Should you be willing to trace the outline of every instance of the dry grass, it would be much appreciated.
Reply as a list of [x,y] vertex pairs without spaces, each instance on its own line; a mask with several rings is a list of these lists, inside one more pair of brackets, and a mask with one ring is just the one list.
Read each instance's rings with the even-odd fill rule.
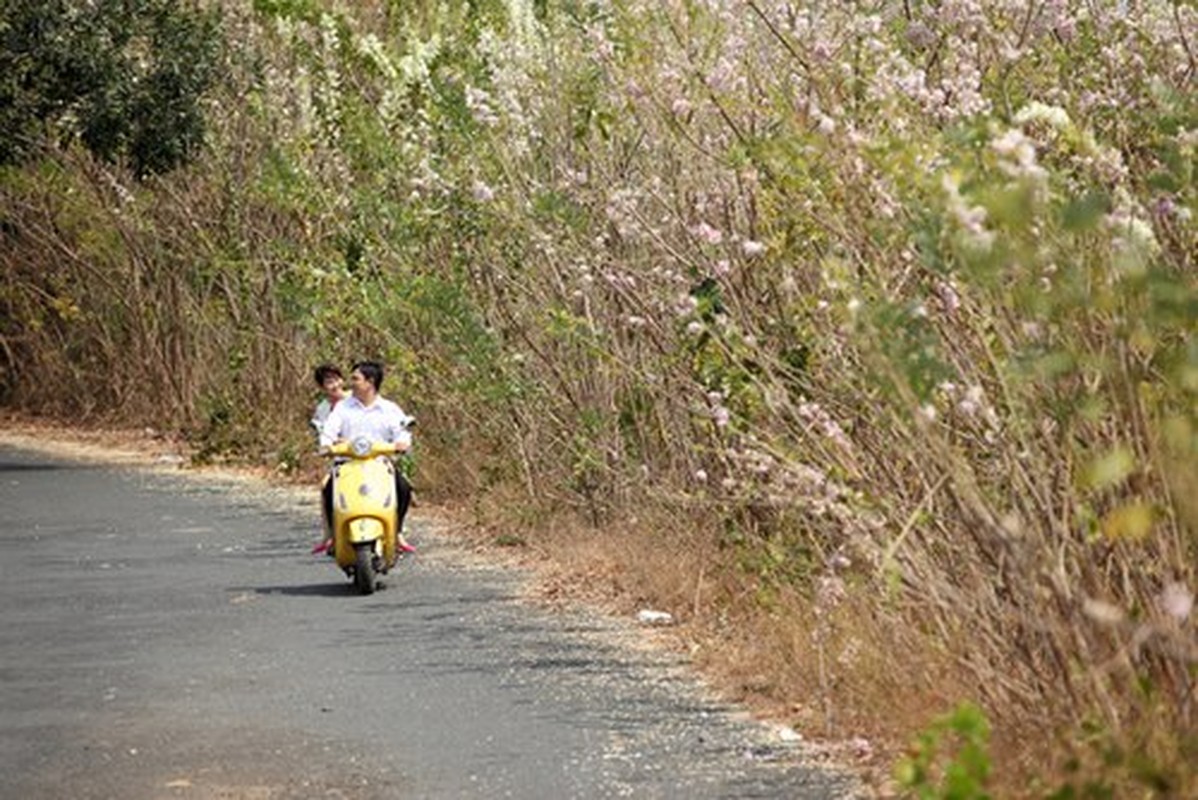
[[[879,593],[877,576],[848,570],[822,574],[811,593],[776,585],[737,567],[734,553],[705,521],[641,507],[636,517],[612,522],[597,530],[570,512],[513,515],[512,507],[527,500],[514,494],[489,496],[457,519],[460,535],[489,557],[503,559],[530,571],[529,599],[550,606],[584,603],[627,618],[646,608],[670,612],[677,624],[646,631],[653,644],[686,654],[718,696],[743,704],[760,717],[793,727],[831,758],[859,770],[881,797],[897,794],[891,771],[914,740],[938,717],[962,702],[1022,691],[1020,681],[1035,681],[1034,656],[1013,646],[1005,657],[979,662],[977,632],[961,614],[953,631],[913,606],[910,595]],[[1066,687],[1040,688],[1041,706],[1029,710],[1020,704],[988,709],[995,724],[989,753],[995,768],[989,787],[996,797],[1045,797],[1079,772],[1105,776],[1116,787],[1143,789],[1137,782],[1121,783],[1122,761],[1112,767],[1107,744],[1139,742],[1163,770],[1173,770],[1174,787],[1188,787],[1184,745],[1146,718],[1144,710],[1120,709],[1125,726],[1116,734],[1096,728],[1092,737],[1079,740],[1075,700]],[[1137,673],[1110,674],[1107,697],[1121,697]],[[1125,643],[1109,630],[1104,634],[1107,654],[1119,654]],[[1077,685],[1089,685],[1094,676],[1078,664]],[[1056,629],[1058,639],[1072,634]]]

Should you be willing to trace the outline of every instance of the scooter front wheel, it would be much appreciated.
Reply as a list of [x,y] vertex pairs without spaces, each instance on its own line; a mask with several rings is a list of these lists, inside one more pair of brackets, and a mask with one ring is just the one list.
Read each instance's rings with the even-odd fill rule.
[[372,594],[375,590],[377,585],[377,577],[374,566],[373,543],[359,543],[355,547],[354,585],[361,594],[366,595]]

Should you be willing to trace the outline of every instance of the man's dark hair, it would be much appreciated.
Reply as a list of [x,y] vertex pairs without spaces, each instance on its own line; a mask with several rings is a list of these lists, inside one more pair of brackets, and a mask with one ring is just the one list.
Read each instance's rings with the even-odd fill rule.
[[338,367],[331,364],[322,364],[315,369],[314,374],[315,381],[317,385],[322,386],[327,378],[331,377],[335,377],[344,379],[344,375]]
[[360,372],[373,385],[376,392],[381,390],[381,386],[384,376],[384,370],[381,363],[374,361],[359,361],[353,365],[353,370]]

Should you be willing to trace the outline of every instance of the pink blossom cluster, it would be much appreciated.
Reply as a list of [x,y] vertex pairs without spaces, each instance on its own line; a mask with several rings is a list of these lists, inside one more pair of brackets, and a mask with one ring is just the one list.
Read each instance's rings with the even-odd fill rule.
[[[368,60],[376,85],[362,96],[377,104],[406,211],[421,220],[445,220],[450,197],[466,196],[490,227],[460,251],[490,269],[513,338],[529,337],[552,362],[559,341],[539,330],[548,311],[567,310],[592,336],[594,370],[579,369],[569,388],[606,410],[623,387],[670,386],[655,401],[678,404],[682,418],[717,441],[722,491],[860,520],[851,491],[830,477],[841,462],[861,454],[861,427],[837,418],[778,369],[777,341],[801,340],[813,353],[802,378],[854,388],[864,409],[874,400],[862,386],[866,348],[857,338],[879,307],[915,307],[912,317],[944,334],[950,351],[966,310],[984,302],[960,267],[963,259],[1002,255],[1003,220],[979,188],[1032,187],[1034,203],[1061,202],[1095,185],[1112,201],[1094,236],[1109,246],[1114,281],[1143,269],[1177,233],[1193,229],[1192,213],[1181,193],[1148,194],[1135,159],[1145,159],[1137,119],[1172,95],[1192,88],[1198,9],[1164,0],[1123,3],[1113,0],[944,0],[938,3],[635,0],[626,4],[598,3],[586,20],[542,30],[527,2],[511,3],[509,24],[483,31],[467,66],[436,59],[441,34],[387,41],[332,22],[284,21],[261,37],[286,36],[312,57],[267,63],[263,105],[297,160],[321,181],[337,209],[381,176],[351,169],[344,151],[344,95],[366,78],[345,53]],[[956,383],[942,384],[923,411],[926,419],[992,447],[1006,432],[985,376],[964,369]],[[1036,240],[1023,260],[999,266],[1049,292],[1062,282],[1050,240]],[[700,387],[746,385],[762,399],[754,414],[727,395]],[[1195,133],[1167,130],[1155,144],[1193,153]],[[913,241],[923,215],[936,216],[938,240]],[[1037,321],[1015,319],[1010,328],[1029,338],[1045,336]],[[463,102],[474,125],[467,140],[454,127]],[[974,152],[957,143],[968,133],[979,141]],[[697,287],[709,298],[700,317]]]

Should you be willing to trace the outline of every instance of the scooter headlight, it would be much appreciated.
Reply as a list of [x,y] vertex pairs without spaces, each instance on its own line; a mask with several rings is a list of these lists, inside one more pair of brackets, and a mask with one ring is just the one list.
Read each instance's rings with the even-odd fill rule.
[[354,454],[359,457],[366,457],[371,451],[372,447],[372,443],[367,437],[358,437],[353,440],[351,444],[351,449]]

